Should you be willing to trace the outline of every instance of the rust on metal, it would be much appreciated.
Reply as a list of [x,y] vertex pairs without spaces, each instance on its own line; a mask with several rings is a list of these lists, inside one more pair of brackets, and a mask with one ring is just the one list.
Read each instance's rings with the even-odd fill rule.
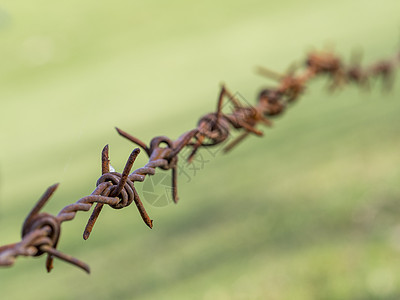
[[[152,229],[153,222],[147,213],[134,185],[136,181],[143,182],[147,176],[155,175],[157,168],[172,171],[172,199],[176,204],[178,200],[177,179],[178,156],[183,149],[187,148],[191,150],[187,158],[189,162],[194,158],[200,148],[211,147],[227,141],[233,130],[241,131],[237,137],[224,146],[224,152],[230,151],[250,135],[263,136],[263,132],[256,127],[260,124],[271,127],[273,123],[271,119],[284,113],[289,104],[297,100],[304,93],[307,82],[319,75],[327,77],[330,89],[337,89],[347,84],[351,83],[363,88],[369,87],[371,81],[382,80],[384,89],[388,89],[393,85],[396,68],[400,65],[400,51],[393,57],[364,68],[355,60],[347,66],[339,56],[331,52],[319,52],[313,51],[306,56],[301,72],[292,66],[286,74],[279,74],[266,68],[259,68],[257,72],[278,82],[277,86],[263,89],[259,94],[257,103],[253,106],[242,102],[223,85],[218,96],[216,110],[201,117],[195,128],[184,133],[175,140],[162,136],[153,137],[148,146],[139,139],[116,127],[118,133],[144,150],[150,159],[146,165],[131,172],[134,162],[140,151],[137,147],[133,150],[126,163],[122,173],[110,172],[109,149],[108,144],[104,147],[101,156],[101,174],[96,187],[92,193],[65,207],[56,216],[46,213],[40,212],[57,188],[58,184],[49,187],[30,212],[23,223],[21,241],[0,247],[0,266],[12,266],[18,256],[40,256],[47,253],[46,269],[50,272],[53,267],[53,258],[58,258],[76,266],[89,273],[89,266],[81,261],[57,250],[62,223],[74,219],[77,211],[89,211],[95,202],[96,204],[84,230],[83,239],[88,239],[104,205],[117,209],[125,208],[134,202],[145,224]],[[229,112],[225,112],[223,103],[227,100],[231,105]]]

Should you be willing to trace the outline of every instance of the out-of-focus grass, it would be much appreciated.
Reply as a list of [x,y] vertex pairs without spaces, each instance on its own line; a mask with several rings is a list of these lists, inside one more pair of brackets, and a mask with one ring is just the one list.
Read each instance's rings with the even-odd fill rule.
[[[316,80],[300,100],[260,139],[252,137],[228,155],[216,155],[187,184],[185,175],[180,177],[180,204],[160,208],[147,206],[156,226],[151,231],[143,225],[134,207],[118,211],[105,209],[89,241],[83,242],[80,237],[88,214],[80,213],[75,220],[64,224],[59,249],[91,264],[93,274],[88,277],[77,269],[58,261],[51,275],[45,274],[44,259],[19,258],[12,268],[0,270],[1,299],[81,299],[117,297],[121,299],[399,299],[400,231],[398,202],[400,198],[400,154],[399,84],[389,93],[381,93],[378,86],[370,92],[361,93],[350,87],[343,92],[328,94],[322,80]],[[260,64],[282,71],[292,62],[300,59],[308,47],[335,43],[339,51],[348,55],[356,46],[365,49],[365,63],[392,55],[398,45],[400,4],[396,1],[338,1],[331,3],[316,1],[284,1],[272,4],[263,1],[199,2],[170,1],[165,3],[130,1],[71,1],[60,3],[43,0],[33,3],[26,1],[4,1],[0,6],[0,87],[1,109],[0,210],[0,244],[17,241],[23,219],[45,188],[55,182],[62,184],[45,210],[53,213],[91,192],[99,175],[101,147],[110,143],[112,165],[119,171],[133,146],[117,136],[112,126],[118,126],[145,140],[161,133],[174,138],[194,126],[201,115],[214,109],[219,83],[223,80],[231,90],[239,92],[251,103],[261,86],[274,84],[254,75],[253,67]],[[142,153],[135,166],[142,166],[147,159]]]

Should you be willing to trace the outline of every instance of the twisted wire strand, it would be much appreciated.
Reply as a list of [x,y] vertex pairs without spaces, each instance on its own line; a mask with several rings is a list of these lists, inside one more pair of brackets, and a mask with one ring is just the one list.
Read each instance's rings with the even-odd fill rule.
[[[157,167],[164,170],[172,170],[172,196],[175,204],[178,200],[177,189],[177,174],[178,154],[186,147],[192,148],[187,160],[190,162],[201,147],[211,147],[226,142],[232,130],[242,131],[234,140],[225,145],[224,152],[228,152],[250,135],[262,136],[263,132],[255,127],[259,124],[271,126],[272,122],[270,119],[280,115],[285,111],[289,104],[295,101],[304,93],[307,82],[318,76],[328,77],[329,89],[333,90],[341,88],[347,84],[353,84],[365,89],[369,89],[371,82],[381,80],[383,88],[388,89],[394,84],[395,70],[400,64],[400,51],[390,59],[383,60],[364,68],[357,62],[353,62],[348,65],[344,64],[339,56],[329,52],[312,52],[308,54],[304,64],[305,68],[298,76],[292,67],[286,74],[280,74],[265,68],[257,68],[260,74],[278,82],[275,88],[264,89],[259,93],[258,102],[254,106],[241,103],[237,98],[222,85],[218,99],[216,112],[209,113],[200,118],[196,128],[186,132],[174,141],[164,136],[158,136],[152,139],[149,146],[121,129],[116,128],[120,135],[142,148],[149,157],[148,164],[130,173],[132,166],[140,150],[136,147],[129,157],[122,173],[110,172],[108,145],[103,148],[102,155],[102,176],[98,179],[96,188],[92,193],[65,207],[55,216],[40,211],[58,187],[58,183],[49,187],[28,215],[23,225],[22,232],[22,238],[20,242],[0,247],[0,266],[12,266],[18,256],[40,256],[47,252],[46,268],[49,272],[53,268],[54,256],[78,267],[89,273],[89,266],[77,259],[61,252],[56,249],[60,235],[62,222],[73,220],[79,211],[89,211],[95,202],[96,205],[84,231],[83,238],[88,238],[102,209],[105,204],[114,209],[120,209],[128,206],[134,202],[143,220],[148,227],[153,228],[153,220],[149,217],[139,196],[134,186],[134,181],[143,182],[147,176],[155,175]],[[223,103],[226,98],[233,106],[230,113],[223,112]]]

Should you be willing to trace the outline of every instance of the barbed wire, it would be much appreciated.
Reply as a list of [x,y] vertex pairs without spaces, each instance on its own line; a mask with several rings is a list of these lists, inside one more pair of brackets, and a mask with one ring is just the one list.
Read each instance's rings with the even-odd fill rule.
[[[258,73],[277,81],[277,87],[262,90],[259,94],[258,101],[254,106],[241,103],[223,84],[218,98],[216,111],[205,115],[199,120],[196,128],[184,133],[175,141],[165,136],[154,137],[148,146],[139,139],[116,127],[118,133],[144,150],[150,159],[146,165],[131,172],[134,162],[140,151],[136,147],[129,156],[122,173],[110,172],[109,147],[105,146],[102,152],[102,173],[92,193],[65,207],[56,216],[40,211],[57,189],[58,184],[49,187],[27,216],[22,227],[22,238],[20,242],[0,247],[0,266],[12,266],[18,256],[40,256],[47,252],[46,268],[49,273],[53,269],[53,258],[58,258],[74,265],[89,273],[90,269],[87,264],[69,255],[60,252],[57,248],[63,222],[73,220],[79,211],[89,211],[94,203],[97,203],[84,230],[83,239],[88,239],[103,207],[105,204],[115,209],[125,208],[134,202],[145,224],[152,229],[153,222],[147,213],[133,182],[143,182],[147,175],[154,175],[157,168],[172,171],[172,200],[178,203],[177,178],[178,154],[186,147],[192,148],[187,160],[191,162],[200,148],[217,146],[227,140],[233,129],[242,132],[224,147],[224,152],[228,152],[250,135],[263,136],[263,132],[255,127],[260,124],[272,126],[271,118],[281,115],[291,103],[295,102],[305,90],[307,82],[318,76],[327,76],[330,90],[335,90],[352,83],[367,91],[373,82],[381,79],[383,88],[387,90],[393,86],[396,68],[400,65],[400,51],[391,58],[377,62],[365,68],[360,65],[361,55],[355,55],[347,66],[340,57],[332,52],[315,51],[308,53],[300,73],[298,68],[292,67],[283,75],[265,68],[258,68]],[[232,104],[231,112],[225,114],[223,107],[225,98]]]

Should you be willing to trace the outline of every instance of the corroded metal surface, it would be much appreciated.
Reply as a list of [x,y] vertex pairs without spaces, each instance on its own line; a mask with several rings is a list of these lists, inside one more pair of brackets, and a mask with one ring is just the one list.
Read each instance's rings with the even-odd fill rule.
[[[381,80],[385,90],[392,86],[396,69],[400,64],[400,52],[390,59],[381,61],[363,69],[358,62],[353,62],[346,66],[340,57],[331,52],[313,52],[308,54],[303,67],[301,71],[293,69],[282,75],[264,68],[258,68],[259,73],[278,81],[276,88],[264,89],[259,93],[258,102],[253,106],[242,103],[222,85],[218,99],[216,111],[201,117],[196,128],[186,132],[175,140],[162,136],[154,137],[150,142],[149,146],[137,138],[122,130],[117,128],[118,133],[143,149],[150,159],[146,165],[131,172],[134,162],[140,151],[137,147],[130,155],[122,173],[110,172],[108,144],[102,151],[102,176],[98,179],[96,188],[92,193],[65,207],[55,216],[40,211],[53,194],[59,185],[50,186],[28,215],[22,227],[22,238],[20,242],[0,247],[0,266],[12,266],[18,256],[40,256],[47,253],[46,267],[49,272],[53,267],[53,259],[57,258],[73,264],[89,273],[90,269],[88,265],[73,257],[57,250],[57,246],[60,236],[62,223],[74,219],[77,211],[89,211],[94,203],[97,203],[83,233],[83,239],[88,239],[104,205],[117,209],[125,208],[134,202],[145,224],[149,227],[153,228],[153,222],[147,213],[134,185],[136,181],[143,182],[147,175],[154,175],[157,168],[172,171],[172,199],[176,204],[178,200],[177,187],[177,175],[178,155],[184,148],[189,147],[191,151],[187,158],[190,163],[200,147],[210,147],[226,142],[232,130],[242,131],[237,138],[225,145],[224,152],[229,151],[250,135],[262,136],[263,132],[256,127],[259,123],[270,127],[273,123],[270,119],[283,113],[291,102],[296,101],[305,89],[307,82],[317,76],[324,76],[328,78],[330,90],[337,89],[347,84],[355,84],[362,88],[369,88],[372,81]],[[224,100],[229,100],[232,109],[227,113],[223,111]]]

